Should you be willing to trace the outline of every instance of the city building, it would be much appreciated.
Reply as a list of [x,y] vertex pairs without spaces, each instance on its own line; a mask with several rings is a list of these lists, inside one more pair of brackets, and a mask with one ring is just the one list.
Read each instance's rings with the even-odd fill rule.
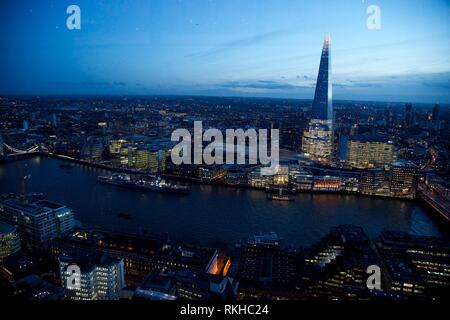
[[125,275],[128,284],[131,283],[139,285],[152,270],[157,269],[184,270],[205,271],[215,256],[215,251],[208,248],[198,248],[189,246],[176,246],[165,242],[165,240],[157,237],[145,236],[137,236],[132,234],[122,233],[112,233],[78,230],[65,237],[53,240],[50,251],[55,258],[64,253],[72,255],[103,254],[119,258],[124,261]]
[[177,299],[176,291],[176,283],[175,278],[163,272],[158,269],[155,269],[148,275],[143,284],[136,288],[131,299],[136,300],[160,300],[169,301]]
[[450,287],[450,244],[446,240],[434,237],[413,235],[405,232],[383,231],[377,241],[377,245],[387,268],[386,279],[385,277],[386,285],[393,293],[419,298],[429,298],[433,297],[446,296]]
[[360,180],[359,192],[362,194],[371,195],[380,195],[384,193],[384,188],[386,177],[386,173],[384,169],[376,168],[368,169],[362,172]]
[[35,263],[28,255],[21,251],[19,251],[6,257],[2,260],[0,260],[0,275],[2,283],[7,283],[13,285],[18,280],[29,275],[33,274],[36,270]]
[[140,148],[136,150],[136,157],[135,166],[137,169],[148,170],[150,167],[150,159],[153,158],[153,154],[146,148]]
[[117,155],[117,156],[121,154],[121,151],[125,143],[126,145],[127,141],[128,140],[122,139],[112,139],[110,142],[109,147],[109,151],[110,155]]
[[302,145],[302,149],[304,156],[318,162],[325,163],[329,163],[334,156],[334,145],[333,138],[334,134],[333,129],[333,112],[332,91],[331,68],[330,39],[328,35],[324,41],[317,80],[314,98],[311,111],[311,119],[307,130],[303,132]]
[[54,112],[51,116],[51,125],[56,128],[58,125],[58,119],[55,113]]
[[341,191],[341,179],[339,176],[325,175],[315,175],[314,178],[313,190],[316,191],[334,192]]
[[362,228],[350,225],[342,225],[331,228],[329,233],[316,244],[312,247],[306,248],[303,254],[302,271],[302,277],[299,285],[308,299],[349,300],[369,300],[371,293],[366,284],[367,278],[366,268],[371,265],[379,265],[380,261],[372,247],[371,242]]
[[218,166],[213,165],[211,166],[204,166],[199,168],[199,178],[203,181],[211,182],[213,181],[217,181],[224,178],[225,174],[225,172],[222,168]]
[[10,224],[16,227],[24,246],[29,249],[38,251],[43,250],[48,247],[50,241],[58,237],[64,236],[73,230],[75,223],[73,210],[61,204],[45,200],[40,200],[32,198],[21,198],[11,197],[0,201],[0,218],[6,221]]
[[276,173],[276,174],[273,175],[273,186],[276,187],[287,187],[289,183],[289,167],[285,165],[280,165]]
[[312,190],[314,182],[314,177],[313,173],[303,168],[299,165],[290,165],[289,168],[289,183],[294,190],[299,191],[303,190],[304,191],[308,191]]
[[173,273],[174,279],[175,279],[176,293],[177,297],[182,300],[235,300],[238,294],[239,282],[235,279],[229,276],[218,275],[205,273],[199,273],[188,270],[182,270]]
[[435,104],[435,105],[432,110],[428,117],[428,127],[434,130],[440,130],[441,126],[440,119],[440,108],[439,104]]
[[21,244],[20,237],[15,227],[1,221],[0,222],[0,261],[6,257],[17,252],[21,250]]
[[407,103],[405,106],[404,119],[404,125],[406,128],[410,128],[414,123],[414,115],[412,105],[411,103]]
[[[66,291],[66,297],[71,300],[118,300],[121,296],[121,291],[124,286],[124,263],[122,259],[114,258],[104,255],[61,255],[59,258],[59,263],[61,282]],[[78,267],[80,272],[77,276],[78,278],[71,282],[73,278],[72,270],[68,267],[72,265]]]
[[318,162],[323,163],[329,163],[334,155],[333,134],[331,123],[331,121],[325,120],[316,119],[312,119],[309,124],[308,129],[303,133],[302,144],[302,149],[304,156]]
[[273,176],[269,175],[264,175],[262,170],[259,166],[249,173],[248,182],[251,187],[258,188],[265,188],[269,186],[269,185],[273,183]]
[[285,299],[295,296],[295,288],[297,267],[295,251],[282,248],[280,244],[281,239],[274,233],[250,237],[246,243],[240,246],[238,258],[236,279],[240,282],[238,296],[244,299],[270,297],[273,299]]
[[88,140],[83,146],[81,150],[81,158],[88,160],[100,160],[102,159],[103,147],[103,143],[99,140]]
[[410,198],[415,198],[417,192],[419,169],[416,165],[409,161],[402,160],[392,164],[390,172],[390,192],[391,196],[395,197]]
[[248,170],[239,166],[232,166],[230,167],[225,169],[225,174],[224,181],[226,184],[233,185],[247,185],[248,181]]
[[45,280],[41,277],[35,274],[31,274],[16,281],[10,286],[6,290],[10,297],[17,300],[28,301],[32,301],[63,300],[65,296],[65,292],[63,288],[59,286],[53,284]]
[[387,170],[391,163],[395,162],[397,157],[395,147],[392,141],[389,141],[385,139],[376,138],[361,136],[351,137],[348,142],[347,147],[347,162],[349,166],[360,169],[373,168],[383,168]]

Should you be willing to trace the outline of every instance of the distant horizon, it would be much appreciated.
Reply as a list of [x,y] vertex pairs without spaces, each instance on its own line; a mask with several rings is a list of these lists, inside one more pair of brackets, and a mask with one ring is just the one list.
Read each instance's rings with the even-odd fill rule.
[[[185,94],[133,94],[111,93],[94,93],[84,94],[80,93],[72,94],[67,94],[63,93],[59,94],[52,94],[48,93],[42,94],[6,94],[0,93],[0,98],[29,98],[52,97],[108,97],[137,98],[149,98],[153,97],[180,98],[184,97],[187,98],[214,98],[237,99],[258,99],[281,100],[288,100],[308,102],[312,102],[314,98],[277,97],[260,96],[218,95]],[[379,100],[346,99],[334,99],[332,103],[343,103],[347,102],[362,103],[393,104],[406,104],[411,103],[412,105],[433,106],[437,104],[441,107],[450,108],[450,103],[430,102],[397,101]]]

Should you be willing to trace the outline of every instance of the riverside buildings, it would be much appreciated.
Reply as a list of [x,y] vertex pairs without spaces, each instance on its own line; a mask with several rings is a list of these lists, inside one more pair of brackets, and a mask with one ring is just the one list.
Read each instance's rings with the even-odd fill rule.
[[398,161],[391,166],[390,175],[390,188],[391,196],[397,197],[410,198],[414,198],[417,192],[419,168],[414,164],[408,161]]
[[1,219],[16,227],[19,234],[22,239],[23,245],[28,249],[34,251],[38,251],[47,247],[50,241],[56,238],[67,234],[73,230],[75,223],[73,210],[64,205],[54,202],[46,200],[41,200],[31,197],[10,197],[0,201],[0,219]]
[[347,164],[351,167],[362,169],[369,168],[381,168],[388,169],[391,163],[395,162],[397,157],[395,148],[392,141],[385,139],[376,138],[360,136],[350,138],[348,142],[347,147]]

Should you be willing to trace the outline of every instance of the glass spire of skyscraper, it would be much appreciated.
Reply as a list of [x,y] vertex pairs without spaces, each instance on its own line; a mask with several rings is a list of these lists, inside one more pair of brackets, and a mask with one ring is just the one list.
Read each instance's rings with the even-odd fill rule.
[[330,41],[329,35],[327,35],[324,41],[320,63],[316,86],[313,104],[312,105],[312,119],[328,120],[332,120],[333,115],[332,92],[331,69]]
[[317,80],[315,93],[312,107],[311,118],[307,130],[303,133],[302,142],[302,149],[303,153],[306,157],[318,162],[325,163],[330,163],[334,156],[333,131],[333,116],[332,93],[331,70],[331,63],[329,47],[330,47],[330,39],[327,35],[324,41]]

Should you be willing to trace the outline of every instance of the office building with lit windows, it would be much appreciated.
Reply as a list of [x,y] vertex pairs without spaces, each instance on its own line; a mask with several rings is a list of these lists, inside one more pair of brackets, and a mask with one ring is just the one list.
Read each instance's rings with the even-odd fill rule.
[[[62,286],[66,289],[66,297],[71,300],[120,300],[121,292],[124,286],[124,264],[122,259],[114,258],[104,255],[62,255],[58,258]],[[79,267],[80,273],[76,275],[73,274],[71,269],[67,268],[72,265]]]
[[308,130],[303,133],[302,144],[302,149],[304,156],[318,162],[325,163],[329,162],[334,155],[333,136],[332,126],[331,121],[325,120],[316,119],[312,119],[309,124]]
[[255,169],[249,173],[248,179],[248,183],[251,187],[258,188],[265,188],[269,186],[269,185],[273,183],[273,176],[271,175],[264,175],[262,170],[261,168],[257,168]]
[[395,197],[410,198],[415,198],[417,191],[418,181],[419,169],[416,165],[411,162],[402,160],[394,163],[391,165],[390,176],[390,192],[391,196]]
[[372,247],[371,242],[367,235],[361,227],[350,225],[341,225],[336,227],[332,227],[329,233],[316,244],[306,250],[302,259],[301,266],[303,271],[300,286],[305,288],[305,293],[308,299],[329,299],[338,300],[342,299],[351,300],[367,300],[371,294],[366,285],[367,277],[366,271],[368,266],[373,265],[379,265],[380,261]]
[[22,240],[22,244],[28,249],[37,251],[42,250],[48,247],[50,241],[58,237],[66,235],[73,230],[75,223],[73,210],[61,204],[46,200],[40,200],[32,198],[23,198],[11,197],[0,201],[0,218],[12,225],[16,227],[19,234]]
[[385,275],[385,280],[387,288],[397,294],[411,297],[422,298],[430,298],[436,296],[446,296],[450,287],[450,244],[445,239],[427,236],[413,235],[405,232],[393,231],[383,231],[379,237],[376,244],[387,268]]
[[396,161],[397,157],[395,147],[392,141],[368,137],[359,136],[350,138],[347,145],[347,164],[352,167],[361,169],[372,168],[381,168],[388,169],[390,164]]
[[384,192],[383,188],[384,188],[386,177],[386,172],[382,169],[376,168],[368,169],[361,173],[359,188],[359,192],[362,194],[371,195],[379,195]]
[[20,237],[15,227],[1,221],[0,222],[0,261],[6,257],[19,251],[20,251],[21,247]]
[[314,176],[313,173],[305,169],[298,165],[293,165],[289,166],[289,183],[294,190],[303,190],[308,191],[312,190],[314,180]]

